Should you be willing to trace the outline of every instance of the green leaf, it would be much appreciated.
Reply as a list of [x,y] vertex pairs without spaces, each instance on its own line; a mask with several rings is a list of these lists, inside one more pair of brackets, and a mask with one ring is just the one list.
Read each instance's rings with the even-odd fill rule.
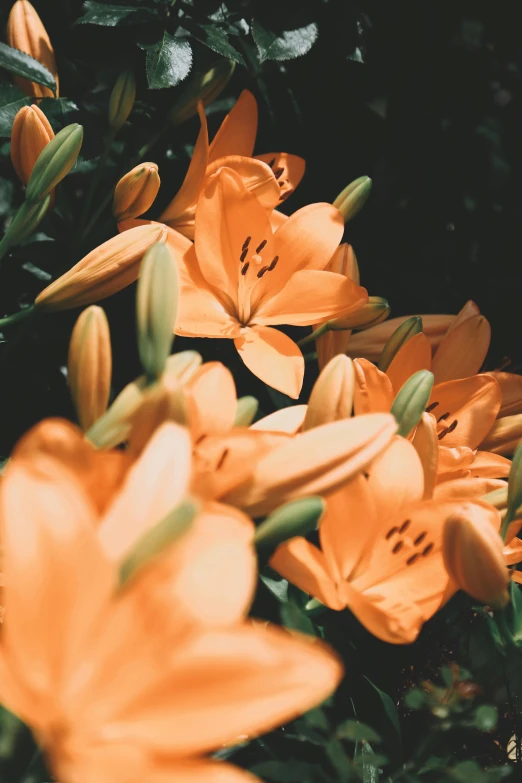
[[393,748],[400,760],[402,752],[402,737],[399,717],[395,703],[389,695],[378,688],[370,679],[365,676],[364,678],[371,687],[378,698],[382,707],[383,719],[378,725],[382,732],[385,739],[390,738],[389,745]]
[[425,705],[426,701],[426,695],[422,690],[415,688],[405,695],[404,700],[405,705],[410,709],[415,710],[421,709]]
[[378,783],[379,777],[380,777],[378,769],[381,759],[375,755],[369,742],[363,742],[361,748],[360,756],[362,756],[362,779],[363,783]]
[[306,615],[301,610],[294,601],[290,601],[282,606],[280,612],[282,622],[287,628],[298,631],[307,635],[316,636],[314,625]]
[[352,770],[353,766],[343,747],[342,743],[332,738],[325,746],[325,751],[330,763],[337,773],[337,777],[336,779],[338,783],[348,783],[352,776]]
[[275,761],[268,761],[257,764],[251,768],[251,771],[259,777],[271,783],[313,783],[314,779],[313,769],[307,763],[294,759],[289,759],[283,762]]
[[0,106],[0,137],[10,137],[14,119],[18,111],[24,106],[29,105],[31,99],[27,98],[23,98]]
[[139,44],[140,48],[146,51],[146,69],[149,88],[154,89],[161,89],[176,86],[188,76],[192,65],[192,50],[190,45],[184,38],[177,38],[164,31],[163,37],[154,44]]
[[337,728],[336,735],[338,739],[346,739],[352,742],[359,742],[363,741],[380,742],[381,739],[378,733],[374,731],[374,729],[359,721],[355,720],[346,720]]
[[54,77],[46,67],[29,55],[5,44],[0,42],[0,66],[14,74],[46,87],[56,93],[56,82]]
[[318,33],[317,25],[313,22],[305,26],[295,29],[286,30],[280,33],[275,33],[265,27],[255,18],[252,22],[252,34],[258,50],[260,62],[267,60],[273,60],[282,61],[297,58],[307,53],[316,41]]
[[87,0],[84,4],[84,15],[77,20],[75,24],[93,24],[112,27],[123,25],[138,25],[157,20],[159,17],[157,9],[146,7],[141,7],[118,5],[101,3],[94,0]]
[[189,32],[201,43],[220,55],[241,65],[245,65],[244,57],[230,44],[225,31],[213,25],[205,25],[195,25],[188,28]]
[[487,778],[476,761],[471,760],[464,761],[456,765],[451,771],[451,778],[462,783],[469,783],[471,780],[474,783],[485,783]]
[[276,598],[276,599],[282,603],[286,603],[288,599],[288,581],[281,578],[276,580],[260,573],[260,580]]
[[498,714],[497,710],[494,706],[486,705],[482,705],[475,710],[474,717],[474,724],[480,731],[489,732],[496,728],[498,718]]
[[[74,101],[64,98],[44,98],[39,103],[39,107],[53,126],[57,123],[61,125],[68,123],[70,114],[79,111],[78,107]],[[60,123],[60,120],[64,120],[64,123]]]

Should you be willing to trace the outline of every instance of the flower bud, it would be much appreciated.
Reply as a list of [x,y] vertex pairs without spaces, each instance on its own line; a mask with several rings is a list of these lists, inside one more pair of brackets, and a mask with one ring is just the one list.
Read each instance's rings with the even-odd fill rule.
[[26,199],[33,203],[42,199],[66,176],[75,163],[83,142],[83,127],[75,123],[65,127],[47,144],[40,154],[34,166],[26,188]]
[[135,101],[136,89],[135,77],[132,71],[128,70],[121,73],[117,79],[110,96],[108,113],[109,125],[113,133],[118,132],[125,123],[132,110]]
[[328,322],[329,329],[333,331],[352,329],[362,330],[370,328],[382,322],[389,316],[391,309],[387,300],[381,297],[375,296],[370,296],[367,303],[363,305],[360,309],[344,318],[341,316]]
[[272,512],[256,529],[254,540],[256,548],[263,553],[275,550],[278,545],[291,538],[298,536],[304,536],[317,529],[319,521],[324,512],[325,506],[324,500],[317,496],[302,498],[289,502]]
[[39,310],[52,311],[63,310],[90,304],[110,296],[128,286],[138,278],[143,255],[154,243],[166,241],[167,233],[166,227],[157,223],[151,223],[144,226],[138,226],[113,237],[92,251],[68,271],[42,291],[35,300],[35,304]]
[[172,108],[168,118],[174,126],[181,124],[196,115],[199,100],[206,106],[216,99],[228,83],[235,69],[235,63],[224,58],[218,61],[212,68],[204,72],[193,71],[182,93]]
[[244,396],[237,400],[237,404],[236,413],[233,426],[238,427],[247,427],[251,425],[257,413],[259,406],[258,400],[252,396]]
[[502,609],[509,601],[508,587],[510,579],[510,575],[504,561],[502,540],[489,520],[480,515],[477,510],[475,514],[466,515],[456,514],[448,518],[444,526],[442,550],[445,567],[450,577],[460,588],[474,598],[496,609]]
[[37,105],[23,107],[17,112],[12,126],[10,151],[11,159],[17,175],[25,187],[28,182],[37,159],[44,148],[54,137],[54,133],[50,124],[45,115]]
[[82,312],[76,322],[70,340],[68,360],[68,382],[80,425],[85,432],[100,418],[107,408],[110,392],[112,368],[112,360],[109,325],[103,309],[97,306],[91,306]]
[[433,374],[427,370],[422,370],[413,374],[400,389],[392,405],[391,412],[398,424],[398,434],[403,437],[407,437],[420,420],[425,410],[433,388],[434,378]]
[[137,457],[147,445],[153,435],[165,422],[172,421],[185,426],[187,422],[184,388],[178,379],[164,375],[159,380],[145,387],[142,392],[140,403],[129,419],[128,435],[125,437],[128,442],[128,452],[133,457]]
[[[339,354],[345,354],[351,338],[351,331],[346,329],[336,331],[332,330],[327,332],[316,340],[317,358],[320,370],[324,368],[330,359]],[[358,263],[352,246],[342,242],[334,253],[325,270],[344,275],[352,280],[356,285],[360,285],[360,277]],[[315,324],[314,329],[318,328],[321,324]]]
[[146,375],[150,378],[158,378],[163,372],[167,358],[170,354],[174,336],[179,294],[178,274],[176,263],[167,245],[158,243],[149,248],[143,259],[137,293],[137,335],[139,356]]
[[341,354],[331,359],[321,372],[311,392],[302,429],[304,431],[323,424],[351,417],[353,405],[354,383],[354,370],[352,360]]
[[332,205],[337,208],[341,213],[344,219],[345,223],[354,218],[362,208],[368,199],[372,188],[372,181],[368,176],[363,176],[350,183],[337,197]]
[[[31,3],[27,0],[16,0],[9,14],[7,26],[7,41],[10,46],[29,55],[46,67],[54,77],[56,82],[56,98],[59,93],[59,82],[54,52],[49,37],[41,20]],[[53,92],[48,88],[20,77],[15,77],[15,83],[28,96],[38,98],[53,97]]]
[[382,351],[378,364],[378,368],[384,372],[388,369],[393,359],[401,347],[413,336],[421,332],[423,327],[422,318],[418,316],[412,316],[405,321],[395,330],[386,343]]
[[138,217],[146,212],[154,202],[160,186],[160,178],[158,172],[158,166],[154,163],[144,163],[138,165],[121,178],[116,186],[113,203],[113,214],[118,222]]
[[16,245],[20,244],[35,231],[47,212],[51,199],[51,195],[49,194],[42,200],[35,203],[24,201],[11,222],[3,238],[2,244],[5,250]]

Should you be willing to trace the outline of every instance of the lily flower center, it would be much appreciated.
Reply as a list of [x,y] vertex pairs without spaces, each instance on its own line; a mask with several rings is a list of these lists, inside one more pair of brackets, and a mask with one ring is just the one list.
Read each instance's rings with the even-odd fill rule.
[[247,326],[252,317],[251,300],[251,295],[261,279],[275,268],[279,260],[279,256],[268,259],[264,250],[268,240],[264,239],[254,248],[252,244],[252,236],[247,236],[243,243],[239,259],[240,265],[240,272],[238,290],[238,320],[243,326]]
[[[456,429],[458,425],[458,421],[456,418],[449,422],[448,421],[452,416],[451,412],[446,412],[439,416],[437,412],[434,415],[437,421],[437,436],[439,440],[441,440]],[[439,402],[435,401],[426,408],[426,412],[431,413],[439,406]]]

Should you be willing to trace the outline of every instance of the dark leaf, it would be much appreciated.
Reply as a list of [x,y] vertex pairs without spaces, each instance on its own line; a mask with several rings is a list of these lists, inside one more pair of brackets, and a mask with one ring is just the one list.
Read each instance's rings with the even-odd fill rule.
[[143,23],[152,22],[160,18],[156,9],[147,7],[139,7],[108,4],[97,2],[94,0],[86,0],[84,7],[85,14],[77,20],[75,24],[94,24],[104,26],[114,27],[120,25],[138,25]]
[[0,67],[4,68],[14,74],[25,78],[31,81],[49,88],[54,92],[56,91],[56,82],[54,77],[46,67],[36,60],[27,54],[0,42]]
[[189,28],[189,32],[200,42],[218,54],[241,65],[246,65],[243,56],[231,45],[225,32],[221,29],[212,25],[194,25]]
[[290,601],[282,606],[280,611],[282,623],[288,628],[299,631],[307,635],[316,636],[316,634],[313,623],[310,620],[293,601]]
[[400,759],[402,742],[400,722],[396,706],[391,697],[386,693],[381,690],[368,678],[364,677],[366,681],[371,687],[380,702],[383,718],[377,726],[381,729],[384,737],[389,739],[389,744],[393,747]]
[[31,99],[27,98],[23,98],[0,106],[0,137],[10,137],[13,121],[18,111],[24,106],[29,105]]
[[356,720],[345,720],[338,728],[335,735],[340,739],[346,739],[355,742],[365,741],[380,742],[381,738],[374,729]]
[[39,102],[39,107],[44,113],[52,125],[56,125],[60,128],[69,121],[68,117],[71,113],[79,111],[78,107],[74,101],[64,98],[45,98]]
[[188,76],[192,65],[192,50],[190,44],[184,39],[174,37],[165,31],[162,38],[154,44],[139,44],[140,48],[146,51],[146,67],[148,84],[151,89],[161,89],[176,86]]
[[318,30],[315,22],[296,29],[285,30],[280,33],[275,33],[264,26],[255,18],[252,22],[252,34],[258,50],[260,61],[269,60],[277,60],[282,61],[296,58],[305,54],[310,50],[317,38]]
[[491,731],[496,727],[498,719],[498,714],[497,709],[493,706],[487,705],[483,705],[478,707],[474,715],[474,724],[480,731],[487,732]]

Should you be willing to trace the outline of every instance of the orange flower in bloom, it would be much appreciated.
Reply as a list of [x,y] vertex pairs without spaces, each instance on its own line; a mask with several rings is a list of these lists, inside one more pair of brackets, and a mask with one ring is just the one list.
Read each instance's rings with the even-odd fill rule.
[[[142,780],[199,781],[248,781],[254,778],[240,770],[204,756],[241,735],[255,735],[271,729],[320,703],[338,684],[343,670],[336,656],[322,644],[291,636],[280,629],[229,619],[220,626],[207,608],[208,622],[195,623],[186,610],[197,607],[193,592],[217,608],[212,592],[217,587],[207,571],[209,549],[202,535],[189,546],[182,537],[123,589],[118,589],[118,570],[108,553],[110,535],[100,536],[100,529],[126,529],[128,511],[133,531],[138,518],[155,522],[173,496],[169,483],[179,486],[186,464],[181,456],[176,465],[173,448],[181,446],[175,425],[165,426],[151,450],[101,521],[82,482],[44,453],[36,460],[26,460],[28,444],[6,470],[0,496],[5,575],[3,594],[5,615],[0,642],[0,696],[2,703],[30,726],[56,778],[68,782],[97,780],[101,783],[137,783]],[[170,612],[155,610],[155,588],[165,578],[171,592]],[[220,570],[235,569],[234,554],[225,557]],[[165,558],[171,562],[167,578],[163,571]],[[235,584],[244,601],[245,588]]]
[[[53,47],[43,24],[35,9],[28,0],[16,0],[10,12],[7,27],[7,41],[10,46],[24,52],[37,60],[49,70],[55,78],[57,89],[56,96],[58,96],[58,76]],[[21,90],[31,97],[39,98],[48,97],[53,97],[52,91],[46,87],[19,77],[14,78]]]
[[17,112],[13,123],[11,135],[11,159],[17,175],[23,185],[27,185],[35,163],[44,148],[55,135],[47,118],[37,105],[25,106]]
[[320,549],[300,536],[279,545],[269,564],[285,578],[330,608],[338,611],[348,607],[365,627],[378,638],[391,643],[409,643],[415,640],[423,624],[447,601],[456,588],[450,581],[444,566],[441,548],[444,522],[452,513],[481,516],[499,529],[501,516],[495,508],[479,500],[423,500],[423,470],[413,446],[404,439],[396,438],[390,446],[370,467],[366,475],[359,475],[327,500],[327,510],[319,529]]
[[230,169],[224,168],[207,180],[198,203],[195,242],[183,255],[178,251],[177,256],[181,270],[182,287],[176,329],[177,334],[188,336],[232,338],[245,365],[265,383],[294,398],[299,395],[304,373],[304,359],[297,345],[288,337],[271,327],[278,324],[309,325],[351,309],[355,311],[367,301],[367,292],[342,275],[324,271],[342,236],[344,224],[338,211],[329,204],[314,204],[299,210],[278,230],[273,234],[266,212],[253,194],[248,192],[239,176]]
[[194,234],[194,221],[197,202],[205,180],[223,166],[235,169],[243,179],[245,186],[255,194],[269,210],[287,198],[299,183],[304,173],[305,163],[303,159],[286,153],[270,153],[252,158],[257,129],[258,112],[255,98],[248,90],[244,90],[233,108],[225,118],[209,146],[207,123],[203,107],[199,105],[201,128],[194,150],[191,162],[184,181],[176,196],[159,217],[161,221],[193,240]]

